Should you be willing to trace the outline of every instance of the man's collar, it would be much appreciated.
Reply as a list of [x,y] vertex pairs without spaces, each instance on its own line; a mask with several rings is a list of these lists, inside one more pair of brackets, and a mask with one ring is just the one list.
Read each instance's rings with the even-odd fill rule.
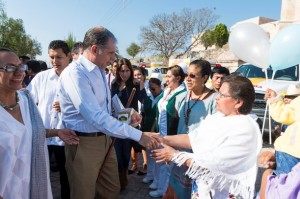
[[80,55],[77,61],[78,62],[82,64],[82,66],[83,64],[85,68],[90,72],[96,68],[101,68],[99,67],[93,63],[85,57],[81,55]]

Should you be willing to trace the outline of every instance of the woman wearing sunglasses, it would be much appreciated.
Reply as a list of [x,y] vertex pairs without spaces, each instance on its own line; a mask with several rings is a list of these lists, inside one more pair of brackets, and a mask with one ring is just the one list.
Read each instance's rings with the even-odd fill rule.
[[[153,155],[157,160],[157,162],[165,162],[169,163],[170,161],[179,166],[188,166],[186,174],[193,179],[192,194],[190,198],[208,199],[215,198],[230,198],[234,197],[248,199],[252,199],[254,194],[254,189],[257,170],[257,156],[261,148],[262,143],[260,131],[258,125],[248,114],[251,110],[255,97],[255,93],[252,83],[246,77],[230,75],[224,78],[224,79],[216,99],[216,106],[218,113],[208,116],[201,122],[199,126],[188,134],[177,135],[173,136],[166,136],[161,138],[163,149],[159,149],[153,150]],[[183,152],[177,150],[169,146],[191,149],[194,152]]]
[[[216,93],[212,90],[208,89],[205,85],[211,72],[211,65],[208,61],[204,60],[196,60],[191,62],[187,70],[185,81],[186,86],[188,91],[185,96],[184,100],[181,103],[179,110],[179,123],[178,127],[177,134],[184,134],[188,133],[199,126],[201,122],[206,116],[215,113],[215,100]],[[191,194],[192,186],[192,180],[188,176],[184,175],[187,169],[186,167],[179,167],[174,165],[172,169],[170,177],[169,184],[167,191],[163,198],[169,199],[184,198],[189,198]],[[190,152],[192,150],[186,150]]]
[[0,198],[22,198],[26,199],[31,198],[52,198],[49,174],[49,162],[46,141],[46,137],[58,136],[65,141],[66,144],[78,144],[78,139],[75,132],[65,129],[45,129],[41,117],[35,104],[27,91],[21,90],[23,81],[25,74],[26,66],[22,65],[17,55],[9,49],[4,48],[0,48],[0,138],[0,158],[1,162],[0,171]]

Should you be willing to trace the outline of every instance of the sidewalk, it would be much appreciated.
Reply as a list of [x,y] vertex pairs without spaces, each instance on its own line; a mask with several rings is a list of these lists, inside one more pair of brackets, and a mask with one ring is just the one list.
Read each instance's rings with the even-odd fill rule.
[[[144,184],[141,180],[146,176],[141,176],[137,175],[137,172],[134,173],[128,176],[128,183],[129,181],[127,188],[121,193],[120,194],[120,199],[151,199],[153,198],[149,196],[149,188],[148,188],[150,184]],[[59,172],[50,172],[50,176],[52,189],[53,195],[53,199],[60,199],[60,187],[59,176]],[[140,153],[139,160],[138,170],[142,168],[142,156]],[[130,165],[129,169],[132,166]]]
[[[135,174],[128,175],[128,180],[129,182],[127,187],[126,190],[121,193],[120,194],[120,199],[151,199],[153,198],[149,196],[149,187],[148,189],[149,184],[144,184],[141,180],[145,177],[143,176],[138,176],[137,173],[133,173]],[[53,197],[55,199],[60,199],[60,192],[59,173],[57,172],[51,172],[50,176],[52,185]],[[258,191],[260,186],[261,180],[261,176],[264,170],[265,169],[259,168],[257,176],[256,184],[256,191]],[[139,159],[139,166],[138,170],[142,168],[142,157],[140,154]],[[264,148],[271,147],[267,142],[269,141],[265,141],[263,146]]]

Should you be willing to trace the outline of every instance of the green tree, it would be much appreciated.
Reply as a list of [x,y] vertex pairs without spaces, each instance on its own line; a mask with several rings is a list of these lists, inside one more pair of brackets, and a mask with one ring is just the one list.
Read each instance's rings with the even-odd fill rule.
[[67,39],[65,39],[65,41],[70,49],[74,48],[73,47],[76,42],[76,37],[72,34],[74,33],[69,33]]
[[[145,47],[145,51],[148,51],[161,54],[164,58],[166,62],[171,56],[176,54],[177,58],[187,53],[188,54],[194,46],[200,44],[201,33],[214,27],[214,23],[218,18],[218,16],[214,14],[212,10],[204,8],[193,11],[190,9],[184,9],[179,13],[165,14],[160,14],[153,17],[150,21],[149,25],[141,28],[140,36],[142,41],[143,50]],[[191,42],[192,36],[193,38]]]
[[27,34],[26,33],[23,25],[23,21],[20,19],[15,19],[7,17],[7,15],[4,11],[3,8],[0,12],[0,46],[9,48],[15,52],[19,55],[27,55],[31,57],[31,58],[35,58],[36,55],[41,55],[41,47],[40,43],[36,40],[31,38],[31,36]]
[[128,54],[129,55],[133,57],[131,58],[135,58],[135,56],[141,51],[141,47],[135,43],[131,43],[131,44],[126,50]]
[[216,45],[217,46],[221,48],[228,42],[229,37],[229,33],[227,29],[227,26],[224,24],[221,23],[217,25],[214,30],[215,43]]
[[205,48],[205,50],[209,47],[213,46],[215,43],[215,39],[214,32],[212,30],[208,30],[204,32],[201,37],[200,40],[202,44]]

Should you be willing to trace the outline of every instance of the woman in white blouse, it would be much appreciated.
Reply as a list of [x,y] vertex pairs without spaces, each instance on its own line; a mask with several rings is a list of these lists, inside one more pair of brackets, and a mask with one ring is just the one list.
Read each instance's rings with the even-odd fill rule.
[[26,65],[22,65],[17,55],[9,49],[4,48],[0,48],[0,138],[0,198],[10,199],[15,198],[29,199],[34,198],[43,198],[48,199],[52,197],[49,174],[49,169],[48,154],[46,142],[46,137],[58,136],[68,144],[78,144],[78,138],[74,132],[66,129],[62,130],[54,129],[49,130],[44,128],[43,123],[37,108],[30,96],[29,92],[24,90],[18,90],[22,88],[22,82],[25,75]]
[[[170,67],[169,66],[166,77],[167,88],[163,92],[163,97],[159,101],[157,107],[158,107],[157,122],[156,128],[157,132],[159,132],[161,136],[172,135],[178,134],[177,133],[179,119],[178,112],[180,104],[185,96],[186,90],[184,83],[185,76],[184,72],[180,66],[176,65]],[[148,193],[152,197],[159,197],[163,196],[167,189],[169,181],[170,173],[171,173],[172,165],[156,164],[155,167],[155,173],[153,183],[148,187],[153,190]]]
[[[172,161],[179,166],[186,164],[189,168],[186,173],[190,178],[194,179],[192,194],[191,198],[199,198],[203,199],[210,198],[220,198],[220,199],[236,197],[241,198],[253,198],[254,188],[257,169],[257,156],[262,146],[261,136],[259,128],[255,121],[247,114],[251,111],[255,96],[254,89],[250,81],[246,78],[234,75],[231,75],[224,78],[222,85],[216,98],[216,106],[218,113],[208,117],[201,123],[199,127],[187,134],[168,136],[161,138],[163,149],[154,150],[152,156],[156,158],[158,162],[164,162],[169,163]],[[193,150],[193,153],[181,152],[177,151],[169,146],[188,148]]]

